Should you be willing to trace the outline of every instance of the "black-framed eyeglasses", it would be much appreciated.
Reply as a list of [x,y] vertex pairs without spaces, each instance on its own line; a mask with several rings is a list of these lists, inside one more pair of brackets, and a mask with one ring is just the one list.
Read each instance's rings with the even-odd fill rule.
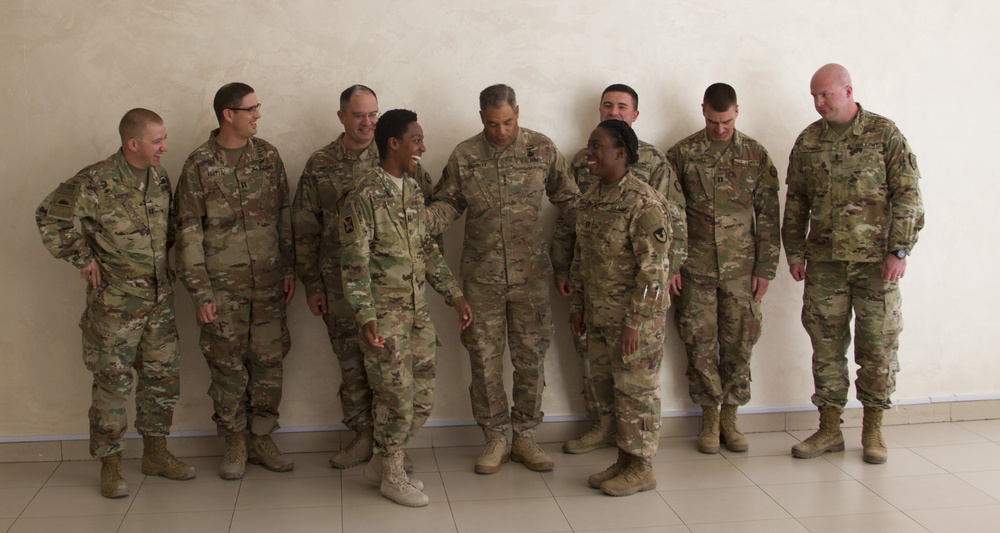
[[244,108],[234,107],[230,107],[226,109],[237,111],[245,111],[249,113],[252,113],[259,110],[263,104],[259,103],[253,106]]

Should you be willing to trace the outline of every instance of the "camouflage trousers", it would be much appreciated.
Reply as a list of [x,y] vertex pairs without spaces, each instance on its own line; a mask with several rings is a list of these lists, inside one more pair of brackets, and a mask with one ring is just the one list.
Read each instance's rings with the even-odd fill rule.
[[581,357],[582,364],[583,394],[587,415],[590,420],[596,422],[600,420],[602,416],[610,416],[613,410],[613,406],[610,401],[601,402],[601,398],[607,399],[613,397],[612,391],[606,391],[601,395],[597,390],[596,385],[592,377],[591,362],[588,350],[588,342],[586,333],[579,337],[573,336],[573,340],[574,346],[577,352]]
[[385,347],[377,350],[361,340],[367,379],[374,393],[373,411],[375,451],[383,455],[402,450],[409,440],[422,427],[429,417],[434,403],[436,370],[435,361],[436,352],[434,327],[427,308],[414,311],[396,311],[384,314],[380,312],[377,325],[379,335],[385,336]]
[[290,347],[290,337],[287,329],[282,282],[269,287],[252,289],[242,294],[216,289],[215,296],[218,317],[214,322],[201,325],[200,344],[210,370],[212,381],[208,393],[213,400],[214,410],[213,418],[221,436],[242,432],[247,426],[254,435],[266,435],[278,428],[278,408],[282,394],[283,360]]
[[373,394],[366,374],[359,330],[355,321],[354,312],[340,294],[334,299],[330,297],[335,295],[328,292],[329,311],[323,315],[331,345],[338,360],[341,373],[341,383],[338,393],[342,408],[344,425],[357,433],[373,426],[372,411]]
[[857,398],[864,406],[888,409],[891,405],[890,395],[895,391],[896,374],[899,370],[897,358],[898,338],[902,328],[901,301],[898,283],[882,281],[880,263],[840,262],[808,262],[803,301],[802,322],[811,339],[813,350],[813,375],[816,390],[811,402],[818,407],[832,406],[842,412],[847,400],[849,385],[848,365],[846,355],[851,339],[850,324],[853,310],[855,316],[855,361],[859,368],[856,381]]
[[175,405],[180,393],[178,335],[175,322],[173,292],[157,302],[140,299],[104,284],[88,291],[88,306],[81,319],[83,357],[86,368],[93,373],[92,402],[89,412],[90,428],[90,452],[93,457],[104,457],[124,450],[124,434],[127,428],[125,404],[131,391],[134,369],[136,376],[136,431],[142,435],[165,436],[169,434]]
[[682,273],[682,290],[676,304],[675,321],[680,338],[684,342],[688,359],[687,374],[690,399],[699,406],[716,406],[721,404],[744,405],[749,401],[751,376],[750,361],[753,347],[760,337],[762,321],[759,303],[754,301],[751,289],[752,280],[750,276],[732,280],[723,280]]
[[611,398],[601,397],[599,401],[613,406],[612,413],[616,421],[618,447],[629,454],[652,459],[656,454],[658,445],[661,415],[660,386],[660,368],[663,355],[663,338],[665,326],[665,316],[661,316],[643,324],[640,330],[640,348],[624,359],[621,354],[622,321],[606,323],[588,319],[587,327],[590,367],[596,391],[603,394],[611,390]]
[[[552,325],[548,281],[544,276],[519,285],[487,284],[465,281],[463,291],[467,300],[476,313],[475,319],[470,326],[461,333],[461,339],[470,356],[472,377],[470,392],[473,413],[476,421],[486,431],[504,431],[512,425],[515,433],[531,436],[542,419],[541,403],[544,386],[544,357],[551,341]],[[509,344],[513,376],[513,408],[509,410],[504,384],[503,356]]]

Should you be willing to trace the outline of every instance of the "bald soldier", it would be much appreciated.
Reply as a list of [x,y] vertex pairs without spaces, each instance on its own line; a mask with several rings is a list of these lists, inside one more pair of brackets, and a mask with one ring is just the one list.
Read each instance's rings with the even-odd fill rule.
[[673,278],[671,291],[676,295],[676,324],[687,353],[687,373],[690,399],[702,408],[703,416],[697,446],[702,453],[718,453],[722,441],[731,452],[747,451],[749,443],[737,425],[736,409],[750,400],[750,362],[753,346],[760,337],[762,324],[760,303],[775,275],[780,252],[778,188],[778,174],[766,149],[755,140],[735,128],[739,110],[736,91],[727,84],[717,82],[706,89],[701,107],[706,127],[679,142],[668,151],[667,157],[679,174],[685,195],[688,232],[688,253],[680,275]]
[[[538,472],[553,469],[553,460],[536,444],[534,434],[542,418],[541,403],[544,384],[544,357],[550,343],[552,326],[547,275],[552,271],[542,225],[543,195],[566,215],[574,206],[579,190],[568,175],[565,160],[549,137],[518,125],[519,109],[513,88],[499,83],[480,92],[480,116],[484,131],[460,143],[451,154],[428,211],[431,235],[438,234],[459,217],[466,213],[462,260],[463,292],[477,315],[475,320],[460,336],[470,356],[472,373],[470,392],[474,417],[484,432],[487,446],[476,461],[475,472],[485,474],[497,473],[508,458]],[[503,356],[509,341],[513,369],[513,407],[509,409],[504,385]],[[508,455],[507,431],[513,429],[513,445]]]
[[[665,154],[653,145],[639,140],[637,159],[627,167],[633,176],[646,183],[663,195],[668,201],[666,206],[673,236],[668,261],[673,273],[677,274],[686,252],[685,241],[684,197],[676,175]],[[594,361],[588,356],[587,335],[574,336],[574,344],[583,361],[583,392],[587,414],[593,426],[579,437],[563,444],[564,453],[579,454],[614,445],[616,440],[614,432],[615,425],[613,399],[614,391],[595,382],[592,377],[594,364],[604,369],[610,368],[611,360]],[[638,95],[634,89],[625,84],[612,84],[602,92],[599,108],[599,121],[620,120],[630,126],[639,118]],[[563,296],[570,296],[569,273],[573,255],[575,236],[574,228],[561,216],[557,221],[554,233],[551,254],[557,288]],[[571,175],[583,195],[600,180],[590,173],[585,147],[576,154],[571,165]]]
[[811,401],[820,411],[820,429],[791,450],[794,457],[807,458],[845,449],[840,418],[847,400],[849,381],[846,353],[851,341],[851,313],[855,313],[855,361],[859,367],[856,381],[857,397],[864,407],[862,439],[864,462],[879,464],[887,461],[887,449],[881,432],[882,412],[890,407],[898,368],[898,338],[902,328],[901,305],[899,284],[906,271],[907,259],[924,224],[917,160],[902,133],[891,120],[868,111],[855,102],[851,77],[843,65],[827,64],[813,75],[809,88],[820,119],[810,125],[798,136],[789,158],[786,204],[782,232],[790,274],[797,281],[805,281],[802,322],[812,342],[815,391]]
[[[225,480],[242,479],[247,461],[274,471],[291,471],[295,464],[283,456],[269,435],[277,428],[283,380],[283,361],[290,347],[285,311],[293,296],[295,288],[289,190],[283,164],[276,147],[256,136],[261,106],[253,89],[247,84],[236,82],[221,86],[212,102],[219,126],[185,161],[176,191],[177,259],[179,275],[191,295],[201,329],[200,345],[211,373],[210,391],[218,433],[226,440],[226,451],[218,474]],[[249,440],[244,440],[244,430],[249,430]]]
[[[323,318],[333,350],[341,370],[341,385],[338,394],[341,403],[344,424],[355,433],[347,446],[332,455],[328,463],[334,468],[349,468],[371,458],[373,446],[372,391],[365,372],[358,327],[343,292],[341,262],[342,246],[339,229],[339,210],[347,193],[378,165],[379,151],[372,139],[380,116],[377,97],[373,90],[363,85],[353,85],[341,92],[337,117],[345,130],[335,140],[313,153],[306,164],[299,181],[292,207],[295,239],[295,269],[305,287],[308,306],[313,314]],[[419,184],[424,204],[429,201],[433,185],[427,172],[419,164],[412,178]],[[408,469],[413,469],[407,456]]]
[[127,426],[125,407],[136,371],[136,430],[143,438],[142,473],[181,480],[195,477],[195,467],[180,462],[167,450],[165,437],[169,434],[174,410],[180,392],[178,339],[174,311],[173,272],[167,255],[174,238],[169,216],[172,201],[170,181],[159,160],[167,150],[165,124],[158,114],[138,107],[124,114],[119,125],[121,149],[110,157],[86,168],[62,184],[41,203],[35,214],[42,241],[52,254],[78,268],[87,288],[87,307],[79,324],[83,334],[83,360],[93,374],[92,401],[90,411],[90,455],[101,459],[101,494],[109,499],[127,496],[130,492],[121,467]]

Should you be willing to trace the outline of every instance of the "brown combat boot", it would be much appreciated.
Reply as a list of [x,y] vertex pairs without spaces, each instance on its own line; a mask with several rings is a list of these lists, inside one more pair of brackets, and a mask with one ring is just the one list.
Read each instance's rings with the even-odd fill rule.
[[863,454],[863,458],[866,463],[875,464],[884,464],[887,460],[887,448],[881,432],[882,419],[884,411],[880,408],[864,407],[862,436]]
[[718,406],[702,406],[703,411],[701,428],[697,442],[697,448],[701,453],[710,454],[718,453],[720,449],[720,423]]
[[331,467],[342,469],[350,468],[359,464],[372,458],[373,438],[374,427],[369,427],[357,431],[355,435],[348,445],[333,454],[329,461]]
[[247,450],[245,440],[242,433],[236,433],[225,436],[226,448],[222,463],[219,470],[219,474],[222,479],[229,480],[237,480],[242,478],[245,472],[247,457]]
[[142,473],[146,475],[157,475],[173,480],[187,480],[195,477],[196,473],[193,466],[180,461],[167,449],[165,436],[143,436],[144,450],[142,460]]
[[589,476],[588,481],[588,485],[596,489],[600,489],[602,483],[616,477],[628,467],[633,456],[620,449],[619,448],[616,462],[603,471]]
[[426,506],[429,502],[429,498],[409,480],[403,468],[403,451],[398,451],[381,456],[383,475],[379,490],[380,494],[398,504],[410,507],[419,507]]
[[102,465],[101,472],[101,494],[106,498],[116,498],[125,497],[129,495],[128,485],[123,475],[122,460],[122,451],[114,454],[101,458]]
[[270,435],[255,435],[251,434],[249,440],[247,451],[248,455],[248,462],[260,465],[271,471],[280,472],[290,471],[294,469],[294,462],[285,458],[278,449]]
[[[383,478],[382,456],[374,452],[372,458],[370,459],[362,473],[364,479],[376,485],[380,485]],[[410,478],[410,483],[414,485],[417,489],[422,491],[424,487],[423,483],[419,479]],[[405,451],[404,453],[404,472],[405,470]]]
[[576,439],[570,440],[564,443],[562,448],[564,453],[571,454],[584,454],[602,448],[609,447],[614,443],[615,427],[615,421],[613,417],[609,416],[602,416],[589,430]]
[[554,466],[553,460],[538,446],[533,437],[519,434],[515,434],[510,454],[510,460],[516,462],[521,463],[530,470],[539,472],[552,470]]
[[724,404],[721,409],[720,418],[721,442],[725,443],[727,450],[734,452],[744,452],[748,450],[748,442],[745,436],[737,427],[737,405]]
[[498,472],[503,464],[507,462],[509,458],[507,443],[507,438],[505,432],[493,431],[485,431],[486,443],[484,451],[476,460],[474,471],[479,474],[492,474]]
[[792,447],[792,455],[797,458],[813,458],[828,452],[837,452],[845,450],[844,439],[840,427],[840,414],[835,407],[820,407],[820,426],[818,431],[804,441]]
[[618,497],[631,495],[638,492],[656,489],[656,482],[651,460],[633,455],[628,466],[617,476],[601,484],[600,489],[606,494]]

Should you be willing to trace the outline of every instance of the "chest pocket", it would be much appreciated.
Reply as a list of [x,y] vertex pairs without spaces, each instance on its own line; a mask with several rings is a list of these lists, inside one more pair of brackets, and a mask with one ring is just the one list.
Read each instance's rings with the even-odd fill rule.
[[756,175],[755,170],[758,164],[756,161],[748,160],[738,160],[734,160],[727,177],[729,178],[728,185],[730,189],[728,192],[729,199],[741,207],[747,208],[751,206]]
[[505,185],[507,197],[512,201],[522,205],[540,208],[548,166],[546,161],[539,157],[518,157],[509,159],[506,165],[501,165],[502,180]]
[[584,251],[582,259],[590,263],[588,267],[604,273],[615,267],[615,261],[618,256],[630,251],[631,245],[628,236],[628,214],[612,206],[602,206],[582,214],[587,218],[578,225],[583,227],[577,239],[582,239]]
[[801,172],[805,179],[807,186],[813,197],[823,197],[828,196],[831,184],[830,179],[833,163],[833,159],[830,152],[822,150],[820,147],[804,147],[799,150],[799,155],[801,163]]
[[398,224],[403,224],[399,218],[405,215],[396,209],[394,198],[389,196],[373,195],[371,199],[373,214],[373,220],[372,251],[379,253],[387,253],[399,247],[403,239]]
[[885,177],[885,168],[884,155],[885,147],[883,143],[861,142],[852,145],[847,145],[843,168],[848,172],[850,185],[860,194],[866,196],[876,195],[888,187]]
[[493,206],[498,205],[500,200],[499,179],[497,172],[497,167],[494,161],[480,161],[464,165],[461,170],[463,194],[470,214],[473,218],[478,218]]

